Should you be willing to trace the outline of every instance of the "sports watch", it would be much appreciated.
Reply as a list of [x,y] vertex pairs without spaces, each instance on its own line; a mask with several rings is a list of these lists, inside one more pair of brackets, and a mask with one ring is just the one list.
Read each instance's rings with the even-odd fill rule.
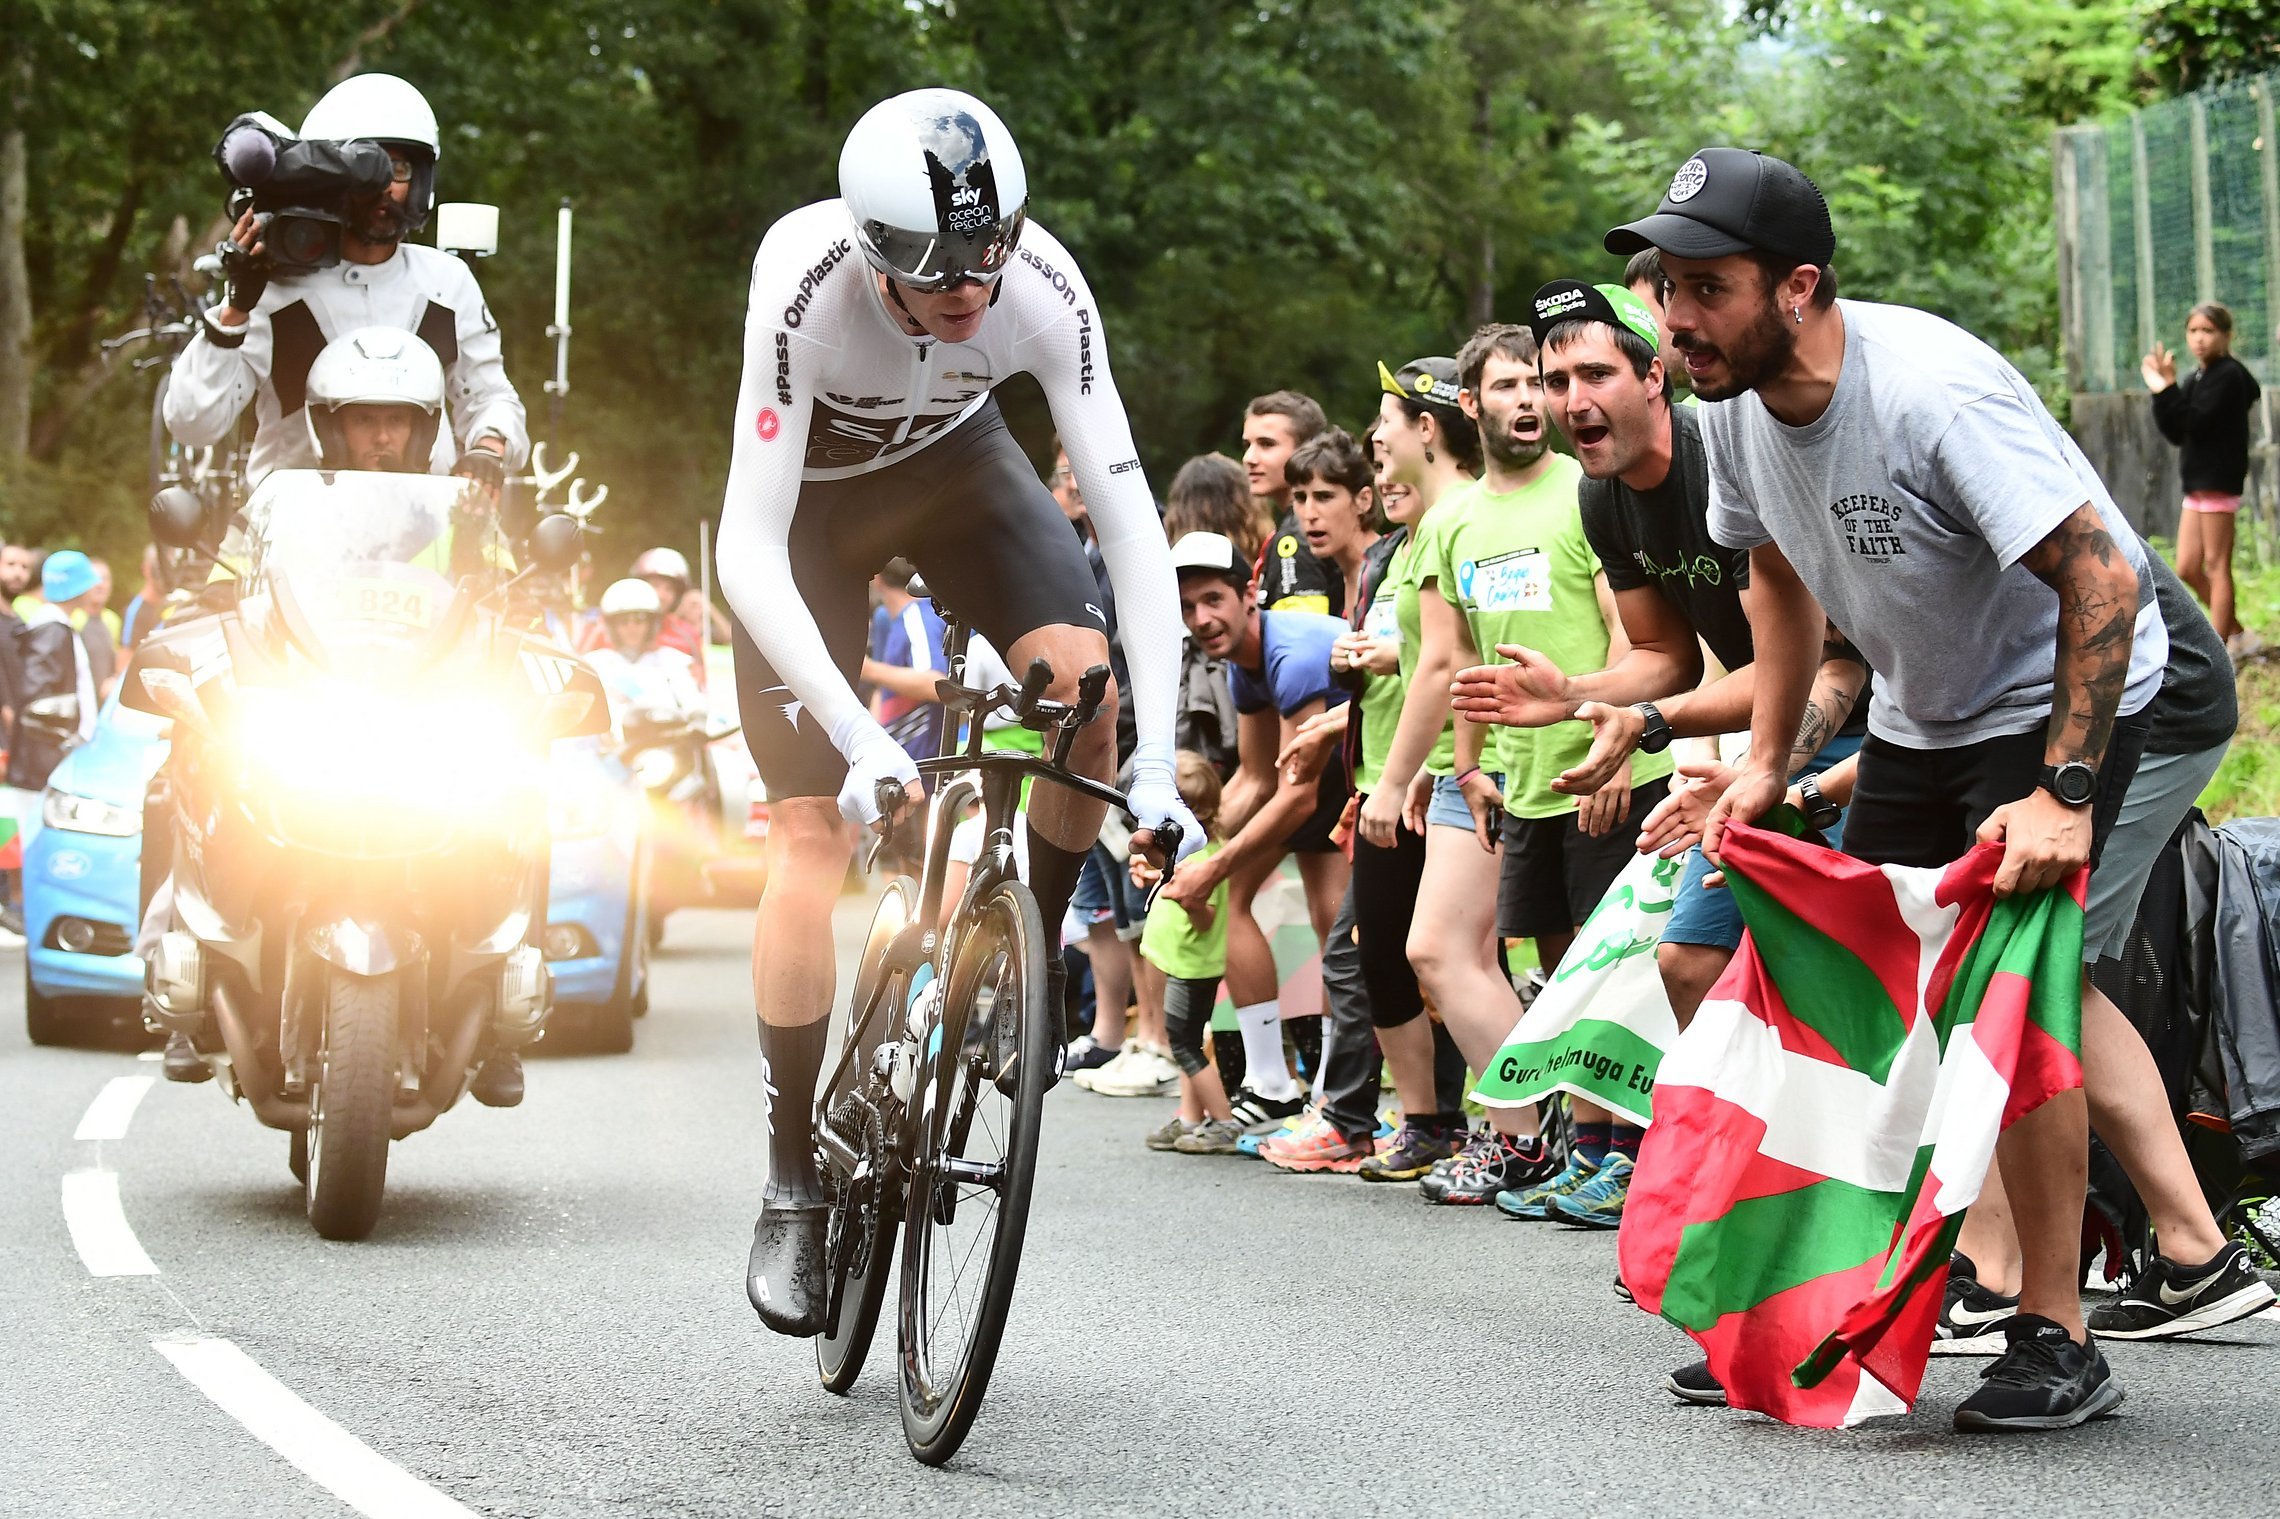
[[2096,770],[2088,764],[2078,760],[2055,766],[2046,765],[2041,770],[2038,785],[2066,805],[2077,808],[2089,805],[2094,798],[2096,786]]
[[1827,799],[1820,789],[1816,775],[1807,775],[1798,782],[1798,790],[1806,817],[1813,827],[1824,832],[1835,824],[1841,816],[1841,809]]
[[1657,754],[1666,749],[1674,739],[1673,728],[1652,702],[1640,702],[1633,705],[1633,710],[1642,717],[1645,726],[1638,745],[1640,751],[1649,754]]

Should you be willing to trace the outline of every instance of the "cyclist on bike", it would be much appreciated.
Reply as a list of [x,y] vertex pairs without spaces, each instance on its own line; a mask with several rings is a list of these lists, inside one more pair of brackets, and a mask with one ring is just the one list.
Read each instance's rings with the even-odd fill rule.
[[[811,1112],[834,986],[831,915],[850,852],[849,825],[879,820],[881,782],[901,787],[901,806],[923,800],[915,765],[869,713],[851,685],[866,645],[868,576],[899,553],[1019,671],[1041,656],[1054,672],[1047,698],[1073,702],[1081,673],[1110,659],[1106,623],[1083,549],[1001,418],[991,389],[1017,371],[1037,377],[1085,498],[1113,582],[1135,689],[1139,737],[1128,788],[1143,850],[1169,820],[1202,842],[1174,787],[1173,725],[1181,619],[1169,553],[1110,373],[1097,305],[1067,250],[1027,217],[1026,173],[1010,133],[989,106],[962,92],[932,87],[880,102],[854,126],[840,157],[841,198],[792,211],[767,232],[754,263],[734,446],[720,538],[721,583],[737,625],[733,637],[742,726],[771,798],[770,870],[755,929],[754,963],[771,1165],[749,1262],[747,1293],[770,1329],[807,1337],[824,1324],[826,1199],[814,1161]],[[1027,830],[1029,884],[1052,937],[1101,822],[1102,808],[1048,785],[1032,795]],[[1070,768],[1104,780],[1115,772],[1114,691],[1071,750]]]
[[166,426],[187,447],[211,446],[226,437],[250,400],[257,423],[246,475],[252,485],[277,468],[308,467],[316,462],[302,418],[312,366],[330,339],[375,324],[417,333],[438,356],[450,379],[451,428],[438,434],[418,467],[472,477],[496,492],[507,470],[520,467],[529,449],[524,409],[503,368],[499,330],[468,267],[450,254],[403,240],[424,225],[432,208],[440,139],[434,113],[416,88],[391,74],[364,74],[345,80],[319,100],[302,124],[302,137],[327,141],[376,140],[389,151],[396,179],[378,196],[354,204],[342,233],[342,262],[330,268],[288,274],[271,270],[252,211],[238,220],[225,253],[226,290],[170,371],[162,407]]

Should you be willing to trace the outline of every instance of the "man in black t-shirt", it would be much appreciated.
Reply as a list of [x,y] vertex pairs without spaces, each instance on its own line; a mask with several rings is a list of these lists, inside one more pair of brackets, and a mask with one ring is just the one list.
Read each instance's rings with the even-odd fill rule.
[[[1636,749],[1657,752],[1678,737],[1712,737],[1748,729],[1754,686],[1752,637],[1741,594],[1748,577],[1748,553],[1722,548],[1708,534],[1708,469],[1694,409],[1669,405],[1653,314],[1624,287],[1559,280],[1539,289],[1532,314],[1548,406],[1588,477],[1578,490],[1583,526],[1617,601],[1631,650],[1610,669],[1571,678],[1538,652],[1513,646],[1498,650],[1514,663],[1465,670],[1456,678],[1454,706],[1472,720],[1535,727],[1573,718],[1594,724],[1595,742],[1585,761],[1553,782],[1558,791],[1589,795]],[[1674,1011],[1683,1027],[1740,942],[1741,924],[1730,895],[1701,885],[1712,868],[1698,851],[1687,866],[1657,957]],[[1787,771],[1812,775],[1857,749],[1865,724],[1866,661],[1832,630]],[[1702,643],[1729,673],[1703,685]]]
[[1261,610],[1344,614],[1344,576],[1312,553],[1291,509],[1285,464],[1298,447],[1323,432],[1328,423],[1322,407],[1310,397],[1285,389],[1256,397],[1249,403],[1243,422],[1243,464],[1256,505],[1274,522],[1274,532],[1263,544],[1253,572]]

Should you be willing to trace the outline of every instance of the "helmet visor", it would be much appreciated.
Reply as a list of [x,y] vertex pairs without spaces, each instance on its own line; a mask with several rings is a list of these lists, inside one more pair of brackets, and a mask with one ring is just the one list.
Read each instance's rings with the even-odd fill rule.
[[991,286],[1002,276],[1014,253],[1026,220],[1025,209],[968,233],[948,232],[940,228],[922,230],[899,228],[874,219],[857,223],[859,239],[868,262],[898,283],[926,291],[939,291],[970,280]]

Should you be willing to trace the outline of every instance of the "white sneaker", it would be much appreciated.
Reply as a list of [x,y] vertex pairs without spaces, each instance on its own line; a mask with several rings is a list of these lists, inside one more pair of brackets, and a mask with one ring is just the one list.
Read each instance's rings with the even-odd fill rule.
[[1137,1041],[1128,1041],[1119,1059],[1093,1073],[1089,1089],[1099,1095],[1117,1097],[1156,1097],[1169,1085],[1176,1085],[1177,1067],[1159,1052],[1139,1045]]
[[1122,1071],[1128,1064],[1135,1047],[1129,1040],[1124,1047],[1113,1055],[1105,1064],[1087,1069],[1078,1069],[1071,1074],[1070,1079],[1082,1089],[1098,1091],[1097,1084],[1103,1077],[1111,1077]]
[[1179,1067],[1164,1047],[1151,1044],[1140,1044],[1136,1061],[1146,1061],[1144,1069],[1154,1072],[1161,1084],[1170,1084],[1176,1086],[1180,1073]]
[[2240,664],[2258,657],[2264,650],[2264,641],[2252,630],[2243,629],[2226,640],[2228,652],[2235,663]]

